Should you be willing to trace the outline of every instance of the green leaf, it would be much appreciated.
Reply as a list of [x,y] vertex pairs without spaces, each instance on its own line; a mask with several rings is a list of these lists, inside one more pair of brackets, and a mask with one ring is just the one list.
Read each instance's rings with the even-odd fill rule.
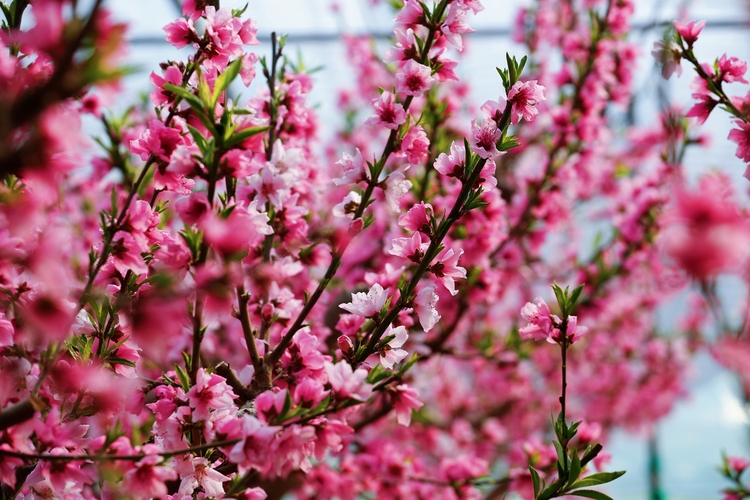
[[569,485],[576,481],[580,475],[581,471],[581,465],[577,450],[574,448],[571,453],[571,464],[568,477],[567,484]]
[[545,488],[544,489],[537,498],[537,500],[547,500],[553,497],[559,490],[562,482],[558,479]]
[[174,368],[180,382],[180,384],[184,391],[189,391],[190,387],[189,377],[182,367],[178,364],[174,362]]
[[118,365],[123,365],[135,368],[136,364],[132,361],[121,358],[115,357],[108,357],[107,362],[113,365],[120,364]]
[[577,481],[571,485],[571,489],[574,489],[605,484],[613,481],[625,474],[626,471],[616,471],[614,472],[602,472],[593,474]]
[[175,94],[180,97],[186,101],[194,108],[203,109],[203,105],[199,98],[185,88],[181,86],[177,86],[173,84],[169,83],[164,83],[163,88]]
[[537,498],[539,492],[540,486],[540,477],[538,473],[534,468],[533,466],[529,465],[529,468],[532,478],[534,493],[534,498]]
[[558,463],[564,467],[562,468],[566,468],[567,461],[567,457],[564,452],[561,444],[557,441],[553,441],[553,444],[556,450],[558,457]]
[[248,138],[268,130],[269,126],[257,126],[243,129],[237,132],[230,137],[224,144],[226,148],[231,148],[242,143]]
[[518,66],[518,74],[519,78],[522,73],[527,61],[527,56],[523,56]]
[[583,290],[585,284],[581,284],[573,290],[569,297],[569,307],[572,313],[572,311],[576,304]]
[[188,124],[187,126],[191,135],[198,146],[202,154],[205,155],[208,149],[208,144],[205,137],[201,133],[198,129]]
[[559,306],[564,316],[566,316],[567,308],[567,304],[566,295],[560,286],[555,283],[551,286],[555,295]]
[[580,490],[578,491],[570,492],[567,494],[571,495],[599,500],[613,500],[613,498],[601,492],[593,490]]
[[419,354],[415,353],[409,358],[409,360],[401,365],[399,369],[398,374],[400,376],[404,374],[416,363],[419,358]]
[[242,63],[242,57],[240,57],[227,66],[226,70],[217,77],[215,83],[211,101],[211,109],[214,108],[222,92],[226,90],[239,73]]

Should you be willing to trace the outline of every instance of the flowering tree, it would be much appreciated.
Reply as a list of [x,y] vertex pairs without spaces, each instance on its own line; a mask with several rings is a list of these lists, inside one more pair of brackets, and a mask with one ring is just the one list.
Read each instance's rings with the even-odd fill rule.
[[[717,173],[704,177],[699,196],[685,186],[680,164],[687,148],[701,141],[676,110],[667,110],[649,127],[618,127],[617,110],[631,103],[635,48],[627,39],[633,4],[626,0],[540,1],[518,15],[516,35],[529,54],[498,61],[498,97],[474,109],[463,101],[469,90],[456,71],[472,16],[484,10],[479,0],[397,1],[393,45],[382,55],[368,39],[349,38],[349,58],[358,86],[341,92],[340,105],[348,121],[331,144],[320,144],[316,114],[307,100],[314,79],[285,55],[285,38],[273,35],[268,59],[246,51],[259,43],[254,22],[244,13],[208,1],[184,0],[183,16],[165,27],[167,42],[193,51],[185,61],[165,61],[152,75],[151,109],[106,110],[117,90],[124,27],[113,22],[99,0],[85,14],[74,0],[15,0],[2,5],[5,18],[0,50],[0,391],[0,485],[8,498],[281,498],[501,498],[508,490],[536,500],[562,496],[608,499],[598,488],[624,472],[605,472],[608,456],[601,444],[613,427],[644,428],[666,414],[681,393],[689,354],[702,346],[696,333],[716,304],[712,278],[745,262],[748,217],[732,198],[730,183]],[[694,285],[701,293],[674,336],[655,329],[654,310],[672,296]],[[658,53],[688,59],[701,25],[679,25],[678,47],[661,43]],[[743,124],[745,107],[722,96],[719,78],[703,68],[703,82]],[[87,155],[81,115],[93,116],[100,125],[97,153]],[[232,99],[231,86],[251,85],[260,71],[265,81],[257,95],[244,102]],[[742,80],[743,66],[729,60],[713,72]],[[602,230],[591,248],[580,228],[595,221]],[[19,29],[28,12],[35,21],[29,30]],[[729,138],[748,149],[738,132]]]

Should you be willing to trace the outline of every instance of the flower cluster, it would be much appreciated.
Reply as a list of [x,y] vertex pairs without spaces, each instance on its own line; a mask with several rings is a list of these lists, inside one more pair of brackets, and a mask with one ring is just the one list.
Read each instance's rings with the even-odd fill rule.
[[[203,0],[184,0],[183,16],[164,27],[166,41],[190,55],[154,68],[149,105],[110,112],[126,32],[97,1],[86,14],[74,0],[13,0],[2,9],[5,19],[0,45],[0,488],[15,498],[342,498],[481,498],[513,491],[526,498],[575,494],[577,477],[595,487],[618,476],[590,473],[607,465],[600,443],[614,427],[652,426],[682,394],[689,354],[701,346],[695,334],[717,308],[713,279],[746,264],[747,215],[723,175],[704,176],[697,192],[685,182],[681,163],[687,148],[701,142],[675,109],[649,124],[621,129],[615,111],[630,104],[637,49],[627,38],[634,2],[539,0],[519,14],[516,36],[529,55],[500,62],[497,91],[475,108],[459,64],[483,5],[479,0],[393,1],[396,27],[387,50],[363,37],[347,37],[347,53],[356,88],[340,90],[339,104],[348,121],[328,144],[309,98],[315,79],[286,57],[286,38],[272,36],[266,58],[251,51],[260,42],[252,15]],[[699,104],[686,114],[705,119],[718,102],[732,111],[740,128],[729,135],[746,161],[746,101],[722,97],[722,83],[744,82],[745,63],[725,55],[694,86]],[[703,295],[682,322],[690,340],[658,331],[655,309],[694,285]],[[703,23],[676,24],[679,37],[661,48],[665,64],[691,59]],[[711,353],[732,369],[747,368],[748,352],[740,335],[712,346]],[[571,293],[555,285],[556,307],[534,296],[551,282],[583,283]],[[579,229],[593,222],[606,229],[591,249]],[[94,147],[81,131],[82,114],[100,126]],[[230,98],[237,85],[259,90],[248,98]],[[562,410],[550,429],[549,413],[560,401]],[[553,431],[562,452],[544,442]],[[577,389],[566,395],[568,373]]]

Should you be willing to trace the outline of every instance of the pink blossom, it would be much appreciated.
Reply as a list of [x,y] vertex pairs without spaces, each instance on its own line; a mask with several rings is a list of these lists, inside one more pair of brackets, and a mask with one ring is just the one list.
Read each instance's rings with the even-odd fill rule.
[[226,422],[221,430],[231,438],[241,438],[242,441],[234,445],[228,455],[229,459],[240,466],[241,471],[251,468],[265,469],[268,465],[268,459],[273,452],[273,442],[282,427],[276,426],[267,426],[255,417],[245,414],[240,421],[235,419]]
[[407,332],[405,326],[399,326],[394,328],[390,324],[383,334],[383,338],[394,334],[395,336],[385,347],[380,350],[380,361],[383,366],[388,369],[392,369],[395,363],[398,363],[408,356],[408,352],[401,348],[408,338]]
[[249,248],[259,244],[265,235],[273,234],[273,229],[268,225],[269,219],[265,212],[259,212],[256,208],[256,203],[254,200],[248,207],[236,207],[225,220],[210,213],[208,217],[202,221],[201,228],[204,232],[204,239],[221,253],[229,256],[247,252]]
[[718,59],[718,73],[720,78],[724,81],[729,83],[733,82],[748,83],[748,81],[743,77],[747,70],[747,62],[741,60],[735,57],[727,57],[725,53]]
[[434,79],[431,75],[431,71],[429,67],[423,65],[414,60],[409,60],[396,75],[396,90],[410,96],[420,96],[431,87]]
[[421,23],[424,19],[424,11],[418,0],[406,0],[401,10],[396,18],[396,23],[404,25],[411,25]]
[[327,362],[325,364],[325,368],[328,375],[328,380],[331,385],[334,392],[337,396],[343,399],[349,398],[364,401],[368,399],[372,392],[372,385],[366,382],[367,372],[364,368],[359,368],[353,371],[350,364],[344,361],[334,364]]
[[193,411],[193,417],[194,421],[207,419],[211,410],[221,410],[234,408],[234,401],[235,396],[223,377],[215,374],[209,374],[202,368],[198,370],[195,383],[186,395],[189,403]]
[[176,471],[165,466],[157,465],[162,462],[162,458],[155,454],[160,451],[160,448],[154,445],[147,444],[142,448],[148,455],[136,463],[134,468],[125,473],[123,484],[126,488],[129,494],[137,495],[143,498],[152,497],[163,497],[167,495],[167,490],[166,481],[178,479]]
[[0,311],[0,348],[10,346],[14,344],[14,338],[13,340],[15,330],[12,323],[6,317],[5,313],[2,311]]
[[442,459],[440,466],[440,474],[442,479],[449,482],[464,482],[484,476],[489,475],[489,465],[486,460],[476,457],[463,455],[455,459]]
[[465,21],[466,13],[466,9],[457,2],[450,5],[445,21],[441,27],[441,31],[445,34],[449,43],[455,47],[459,51],[463,50],[462,34],[466,34],[474,32]]
[[668,79],[676,72],[678,77],[682,74],[682,69],[680,65],[681,59],[681,55],[680,48],[673,42],[666,40],[657,40],[654,44],[651,53],[658,63],[662,65],[661,73],[663,78]]
[[727,178],[718,174],[704,176],[700,181],[700,189],[695,191],[678,190],[675,197],[676,204],[668,214],[671,224],[665,233],[664,240],[667,252],[689,274],[699,279],[704,279],[740,264],[747,256],[747,249],[750,244],[750,227],[745,216],[739,211],[733,198],[734,194]]
[[405,214],[399,217],[398,221],[399,225],[409,231],[417,232],[419,231],[430,237],[433,233],[431,223],[432,205],[421,202],[416,204]]
[[678,33],[687,44],[690,49],[697,39],[700,33],[706,24],[705,20],[701,21],[690,21],[684,24],[678,21],[673,21],[673,25]]
[[419,232],[415,232],[411,238],[394,238],[392,241],[392,246],[389,252],[390,254],[408,259],[417,264],[421,262],[425,255],[430,243],[429,238],[424,236]]
[[501,138],[502,132],[494,121],[486,118],[483,122],[477,123],[477,120],[473,120],[471,129],[472,133],[471,141],[472,151],[484,159],[492,160],[502,154],[497,148],[497,141]]
[[546,100],[546,88],[537,84],[537,80],[532,80],[527,82],[516,82],[508,93],[508,102],[512,103],[511,116],[511,122],[514,126],[522,118],[529,122],[533,122],[539,112],[536,105]]
[[359,292],[352,294],[352,302],[342,304],[338,307],[356,315],[371,318],[378,316],[381,310],[385,304],[389,294],[385,291],[381,285],[376,283],[370,289],[367,293]]
[[[747,163],[750,163],[750,124],[736,119],[734,122],[739,128],[732,129],[728,135],[728,139],[737,144],[736,156]],[[746,177],[750,178],[746,172]]]
[[183,76],[179,69],[175,66],[169,65],[165,71],[164,77],[162,77],[153,72],[151,73],[150,80],[157,88],[150,95],[151,100],[155,106],[161,106],[170,103],[174,100],[175,95],[170,91],[163,89],[164,83],[169,83],[179,87],[182,82]]
[[733,456],[731,457],[727,457],[727,462],[734,472],[740,474],[747,468],[750,466],[750,461],[742,457]]
[[382,61],[387,62],[398,62],[400,66],[406,63],[403,61],[416,60],[419,56],[419,51],[414,32],[412,28],[405,29],[405,31],[397,27],[394,31],[396,42],[395,46],[389,47],[386,51]]
[[718,105],[718,101],[713,98],[711,92],[708,88],[706,81],[700,77],[696,77],[690,87],[694,90],[692,97],[697,100],[697,101],[690,110],[686,113],[685,117],[693,117],[697,118],[699,124],[703,124],[707,119],[713,109]]
[[488,100],[479,108],[486,117],[491,119],[499,125],[506,108],[506,100],[501,95],[497,101]]
[[231,480],[214,469],[207,459],[202,457],[193,457],[190,463],[192,470],[190,474],[183,476],[178,493],[184,495],[192,495],[193,491],[198,487],[202,488],[206,495],[217,497],[224,495],[223,483]]
[[341,168],[344,174],[343,177],[333,179],[333,184],[338,185],[353,183],[357,183],[370,178],[370,172],[368,167],[365,162],[359,149],[357,147],[354,157],[344,151],[341,159],[334,164]]
[[164,28],[166,35],[166,40],[177,48],[182,48],[190,43],[197,42],[199,38],[191,20],[186,20],[183,18],[178,18],[178,19],[166,25]]
[[394,130],[398,129],[398,126],[406,122],[406,114],[402,105],[396,101],[395,95],[385,90],[379,98],[375,98],[371,102],[375,110],[375,114],[367,119],[365,124],[375,126],[381,125],[389,129]]
[[439,299],[438,295],[435,292],[436,284],[430,283],[419,291],[414,300],[414,309],[418,316],[421,326],[425,332],[429,332],[441,318],[436,309],[436,305]]
[[557,316],[551,314],[550,310],[546,303],[541,297],[536,297],[533,303],[529,302],[521,309],[521,317],[529,323],[527,325],[519,329],[519,333],[523,339],[543,340],[550,338],[561,321]]
[[466,269],[457,265],[458,260],[464,252],[461,248],[457,253],[451,248],[446,248],[438,254],[434,263],[428,268],[454,297],[457,293],[455,287],[454,278],[459,279],[466,279]]
[[337,217],[353,219],[355,214],[359,208],[361,201],[361,195],[355,191],[351,191],[346,196],[343,201],[332,208],[332,214]]
[[403,172],[399,171],[394,171],[389,174],[385,182],[384,191],[387,205],[393,212],[401,212],[400,200],[409,192],[412,187],[412,183],[405,176]]
[[399,153],[405,155],[409,164],[420,164],[428,157],[430,143],[424,130],[421,126],[414,126],[404,136],[401,141],[401,147]]
[[159,120],[152,120],[149,124],[149,128],[140,135],[139,138],[130,142],[130,146],[132,151],[140,156],[142,160],[147,160],[151,154],[165,162],[169,162],[171,156],[174,151],[179,145],[185,143],[179,131],[173,128],[166,126]]
[[309,377],[305,377],[296,387],[294,391],[294,397],[293,399],[296,404],[311,408],[316,406],[326,395],[323,384]]
[[406,384],[400,384],[394,387],[392,394],[394,405],[394,410],[396,414],[398,423],[403,426],[409,426],[411,421],[412,410],[417,410],[423,406],[423,403],[417,399],[419,395],[418,391]]
[[265,500],[268,498],[266,492],[262,488],[258,487],[247,488],[242,494],[243,496],[243,500]]
[[441,174],[449,177],[453,177],[461,180],[464,178],[465,162],[465,155],[466,155],[464,146],[458,144],[454,141],[451,145],[449,153],[441,153],[436,160],[433,167]]

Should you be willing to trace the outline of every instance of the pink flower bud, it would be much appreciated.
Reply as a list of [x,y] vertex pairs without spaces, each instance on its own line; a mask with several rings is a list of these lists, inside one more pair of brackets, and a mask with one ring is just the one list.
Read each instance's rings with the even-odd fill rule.
[[344,356],[349,357],[353,354],[354,346],[352,341],[347,335],[343,335],[339,337],[337,341],[339,348]]
[[361,218],[357,218],[350,223],[349,228],[349,232],[352,234],[358,234],[363,230],[364,226],[364,220]]
[[267,303],[262,306],[261,311],[261,317],[266,323],[270,323],[272,321],[275,310],[275,306],[271,303]]

